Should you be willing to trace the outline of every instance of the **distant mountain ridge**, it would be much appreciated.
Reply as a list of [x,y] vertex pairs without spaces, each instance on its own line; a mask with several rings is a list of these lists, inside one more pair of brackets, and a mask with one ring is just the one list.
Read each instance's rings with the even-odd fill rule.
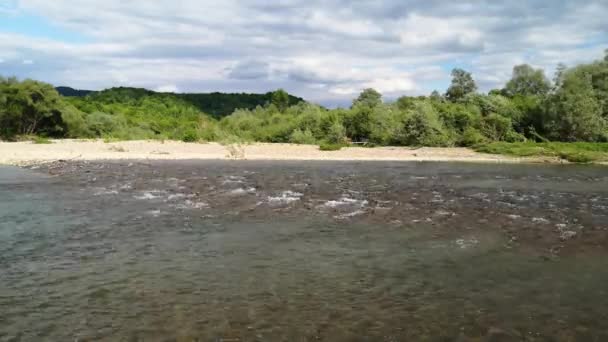
[[58,92],[60,95],[68,97],[84,97],[96,91],[86,90],[82,90],[76,89],[69,87],[64,86],[60,86],[55,88]]
[[[218,92],[208,93],[176,93],[156,92],[142,88],[120,87],[112,88],[100,91],[81,90],[63,86],[55,88],[62,96],[71,97],[90,97],[98,101],[113,103],[123,103],[149,96],[154,97],[160,96],[171,97],[185,101],[193,105],[203,112],[217,118],[220,118],[231,114],[237,109],[253,109],[259,106],[263,106],[271,102],[273,92],[269,92],[264,94],[244,93],[222,93]],[[289,95],[289,104],[293,105],[305,101],[302,98],[291,95]]]

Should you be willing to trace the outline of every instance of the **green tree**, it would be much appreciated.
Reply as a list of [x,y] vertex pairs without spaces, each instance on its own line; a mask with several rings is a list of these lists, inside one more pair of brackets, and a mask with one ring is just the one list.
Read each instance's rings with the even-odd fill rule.
[[431,104],[426,102],[417,102],[414,107],[405,118],[401,127],[397,133],[395,139],[397,144],[409,146],[445,146],[451,143],[437,112]]
[[563,76],[563,86],[548,100],[547,111],[543,121],[544,130],[551,138],[564,141],[596,141],[604,138],[606,126],[606,121],[602,116],[602,109],[598,100],[595,95],[590,74],[574,69],[566,72]]
[[282,89],[279,89],[274,92],[273,91],[271,103],[275,105],[280,112],[284,112],[289,106],[289,95],[286,91]]
[[532,95],[541,96],[547,94],[551,87],[549,80],[546,77],[542,69],[535,69],[525,63],[514,67],[511,80],[506,84],[505,91],[506,94],[511,97],[518,95],[528,96]]
[[453,102],[458,101],[462,99],[467,95],[473,93],[477,90],[477,86],[471,74],[464,70],[457,68],[452,71],[452,80],[451,84],[446,93],[446,97]]
[[443,99],[443,98],[440,93],[437,90],[433,90],[429,97],[431,100],[436,101],[442,101]]
[[40,134],[55,137],[60,137],[64,135],[66,128],[62,120],[61,113],[65,105],[62,99],[52,85],[32,80],[27,80],[19,82],[14,78],[0,80],[0,102],[3,106],[0,110],[0,136],[6,139],[11,139],[18,135],[25,135]]
[[361,94],[353,101],[353,107],[358,106],[363,106],[372,108],[377,106],[382,103],[382,94],[371,88],[363,90]]
[[374,112],[376,108],[382,104],[382,95],[374,89],[369,88],[364,90],[353,102],[353,106],[348,114],[344,119],[344,124],[348,137],[355,141],[365,141],[369,139],[372,129]]

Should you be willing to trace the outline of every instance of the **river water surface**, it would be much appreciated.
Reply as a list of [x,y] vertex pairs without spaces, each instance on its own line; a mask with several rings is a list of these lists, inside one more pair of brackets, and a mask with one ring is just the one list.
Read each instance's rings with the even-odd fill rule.
[[258,162],[250,161],[130,162],[63,162],[25,169],[0,167],[0,341],[457,341],[608,341],[608,168],[588,166],[500,165],[436,163]]

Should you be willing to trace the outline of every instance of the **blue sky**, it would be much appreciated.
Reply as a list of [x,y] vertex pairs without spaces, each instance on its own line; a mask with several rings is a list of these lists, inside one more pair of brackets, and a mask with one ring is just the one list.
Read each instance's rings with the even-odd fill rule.
[[509,79],[513,65],[525,63],[545,69],[549,77],[559,62],[569,65],[601,58],[608,44],[608,1],[522,0],[503,1],[376,0],[370,1],[320,0],[285,0],[273,3],[263,0],[225,0],[221,2],[202,0],[79,0],[0,0],[0,74],[4,76],[30,77],[59,85],[67,85],[83,89],[99,89],[115,86],[131,86],[168,91],[191,92],[225,91],[232,92],[264,92],[281,87],[306,99],[328,105],[348,104],[363,88],[374,87],[390,99],[403,95],[429,94],[434,89],[444,92],[449,83],[451,68],[458,67],[471,71],[483,92],[502,85]]
[[75,31],[63,28],[50,22],[47,18],[39,15],[28,13],[15,13],[13,14],[0,14],[0,32],[18,34],[38,38],[46,38],[51,40],[69,43],[82,43],[87,42],[87,37]]

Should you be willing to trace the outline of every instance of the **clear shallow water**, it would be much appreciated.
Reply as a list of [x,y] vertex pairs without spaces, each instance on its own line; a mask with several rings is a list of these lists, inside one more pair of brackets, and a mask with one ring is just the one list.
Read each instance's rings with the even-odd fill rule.
[[126,162],[122,163],[59,163],[35,170],[0,168],[0,340],[11,340],[280,341],[314,340],[337,341],[365,340],[370,341],[603,341],[608,339],[608,170],[600,167],[410,163],[262,162]]

